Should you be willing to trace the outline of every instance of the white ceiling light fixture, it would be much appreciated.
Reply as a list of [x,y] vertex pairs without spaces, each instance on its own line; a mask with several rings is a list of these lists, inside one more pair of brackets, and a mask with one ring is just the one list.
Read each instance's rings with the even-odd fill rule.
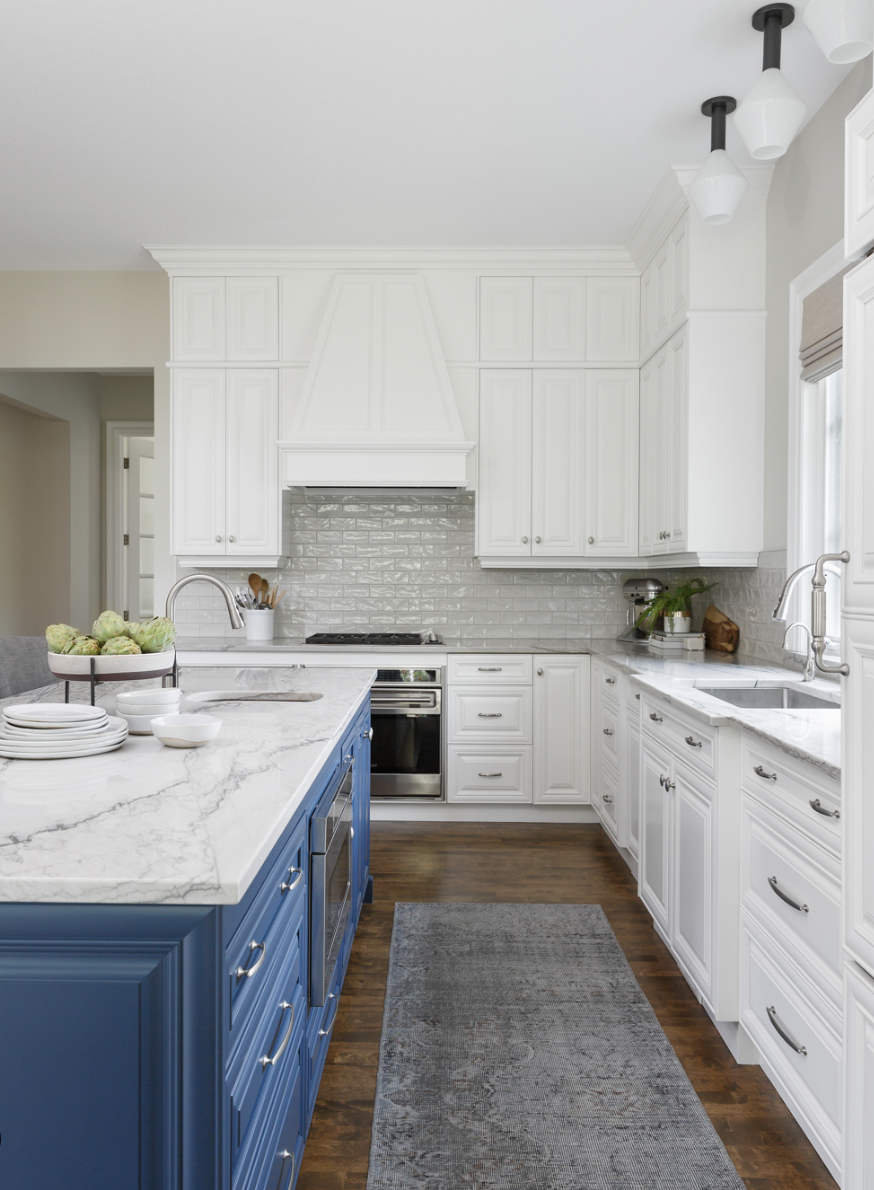
[[772,160],[785,154],[804,121],[807,107],[788,82],[780,69],[782,29],[793,22],[795,14],[794,6],[787,3],[775,3],[757,10],[752,17],[752,24],[755,29],[764,33],[763,72],[759,79],[739,106],[734,117],[734,123],[752,157],[757,160]]
[[835,64],[849,64],[863,59],[874,50],[874,4],[869,0],[811,0],[803,14],[804,21],[828,61]]
[[689,187],[689,196],[706,224],[715,225],[727,222],[732,218],[742,197],[748,187],[748,181],[735,164],[725,150],[726,115],[734,111],[736,107],[736,100],[729,96],[720,96],[709,99],[702,104],[701,112],[711,118],[711,153]]

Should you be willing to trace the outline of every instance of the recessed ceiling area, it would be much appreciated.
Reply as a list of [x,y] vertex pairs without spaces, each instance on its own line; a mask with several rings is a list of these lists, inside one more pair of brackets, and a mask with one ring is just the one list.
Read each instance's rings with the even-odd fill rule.
[[[0,269],[157,269],[142,244],[619,245],[668,165],[702,163],[709,149],[709,122],[699,111],[702,99],[726,93],[741,99],[761,71],[762,40],[749,24],[755,0],[630,0],[622,4],[590,0],[189,0],[85,0],[6,0],[0,54],[0,150],[3,162]],[[783,35],[783,71],[813,114],[848,72],[825,61],[803,23],[800,4],[795,22]],[[729,119],[727,149],[739,165],[750,161]]]

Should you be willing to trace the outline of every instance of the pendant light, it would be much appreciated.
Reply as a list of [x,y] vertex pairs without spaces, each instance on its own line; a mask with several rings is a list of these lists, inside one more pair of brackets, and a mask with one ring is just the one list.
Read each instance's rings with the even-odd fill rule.
[[804,21],[828,61],[837,64],[853,63],[867,56],[874,48],[874,6],[870,0],[810,0],[803,14]]
[[725,151],[726,115],[736,109],[736,99],[728,96],[720,96],[709,99],[702,104],[701,112],[711,118],[711,153],[689,187],[689,195],[704,222],[713,225],[725,223],[731,219],[748,186],[748,181]]
[[771,160],[783,155],[800,129],[806,114],[806,106],[785,78],[780,69],[782,29],[793,22],[795,14],[794,6],[787,3],[776,3],[757,10],[752,19],[752,24],[755,29],[764,33],[763,72],[751,91],[738,107],[734,117],[734,123],[752,157],[758,160]]

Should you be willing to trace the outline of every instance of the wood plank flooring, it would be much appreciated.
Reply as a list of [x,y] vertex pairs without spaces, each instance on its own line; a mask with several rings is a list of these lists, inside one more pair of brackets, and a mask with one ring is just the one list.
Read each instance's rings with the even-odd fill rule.
[[372,866],[376,903],[363,909],[297,1186],[298,1190],[365,1190],[375,1084],[394,902],[404,901],[601,903],[631,966],[749,1190],[834,1190],[837,1186],[765,1075],[757,1066],[737,1066],[653,928],[626,865],[598,825],[372,824]]

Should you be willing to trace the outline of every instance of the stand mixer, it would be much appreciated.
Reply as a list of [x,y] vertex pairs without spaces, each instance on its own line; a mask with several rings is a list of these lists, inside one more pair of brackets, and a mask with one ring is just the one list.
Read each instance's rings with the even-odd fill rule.
[[647,609],[655,597],[664,590],[664,586],[659,580],[650,578],[627,579],[623,586],[623,596],[630,601],[626,619],[627,627],[625,632],[620,636],[619,640],[646,640],[649,634],[636,626],[639,618]]

